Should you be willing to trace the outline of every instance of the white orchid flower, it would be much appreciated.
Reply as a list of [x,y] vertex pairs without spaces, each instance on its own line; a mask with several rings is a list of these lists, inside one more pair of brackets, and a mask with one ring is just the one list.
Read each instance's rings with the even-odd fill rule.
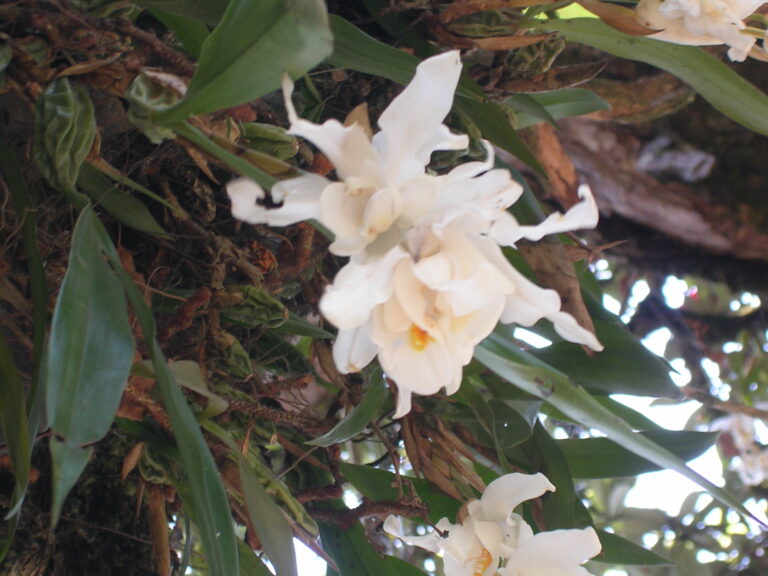
[[557,292],[536,286],[509,263],[494,240],[478,232],[489,228],[488,222],[471,212],[439,226],[423,223],[409,230],[403,244],[392,249],[382,258],[364,263],[351,262],[342,269],[321,300],[320,308],[324,316],[340,329],[334,349],[334,356],[338,369],[344,373],[359,371],[377,355],[384,371],[399,387],[395,419],[410,412],[412,394],[431,395],[444,388],[449,395],[457,391],[461,382],[463,367],[471,361],[476,345],[489,335],[499,321],[531,326],[543,318],[550,319],[562,338],[587,345],[596,350],[603,349],[594,334],[581,327],[571,315],[561,311],[561,300]]
[[413,80],[380,116],[378,123],[381,130],[370,140],[361,125],[345,126],[333,119],[319,125],[298,117],[291,101],[292,84],[287,77],[283,87],[286,105],[291,124],[289,132],[307,139],[317,146],[334,165],[340,181],[334,182],[312,173],[277,183],[272,189],[273,208],[264,205],[265,194],[256,183],[248,179],[238,179],[227,186],[235,217],[248,222],[282,226],[308,219],[316,219],[335,234],[335,240],[329,249],[335,254],[350,256],[360,252],[394,227],[393,233],[382,239],[381,253],[399,242],[403,230],[408,228],[419,215],[419,207],[429,208],[441,181],[424,173],[433,151],[440,150],[458,150],[468,147],[468,136],[453,134],[442,122],[450,111],[462,64],[457,50],[426,59],[418,66]]
[[[385,531],[411,544],[443,555],[445,576],[492,576],[498,573],[510,576],[579,576],[589,573],[573,570],[579,564],[600,552],[600,544],[593,529],[544,532],[534,535],[529,525],[513,510],[523,502],[538,497],[556,488],[541,474],[530,475],[513,473],[501,477],[490,483],[479,500],[471,501],[467,507],[467,516],[462,523],[453,524],[444,518],[436,524],[437,531],[424,536],[405,536],[398,518],[389,515],[384,524]],[[546,552],[551,558],[541,558],[542,546],[553,545]],[[556,572],[561,566],[565,571]]]
[[691,45],[703,45],[726,44],[730,46],[728,53],[731,60],[744,61],[757,39],[741,32],[745,29],[744,19],[752,14],[763,4],[765,0],[641,0],[636,9],[637,21],[650,28],[662,31],[649,37],[675,43]]
[[519,541],[514,551],[507,552],[505,565],[497,572],[502,576],[590,576],[590,572],[580,565],[601,552],[601,544],[594,529],[589,527],[582,529],[558,530],[541,532]]

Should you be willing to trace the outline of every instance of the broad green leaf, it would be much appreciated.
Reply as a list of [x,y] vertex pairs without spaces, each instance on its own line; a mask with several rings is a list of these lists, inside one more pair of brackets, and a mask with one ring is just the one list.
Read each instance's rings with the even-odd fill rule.
[[[556,440],[557,444],[564,454],[574,477],[581,478],[605,478],[635,476],[643,473],[660,470],[659,466],[637,455],[606,438],[589,438],[585,439],[570,439]],[[654,430],[639,433],[686,461],[699,456],[716,442],[718,433],[689,431]]]
[[4,338],[0,334],[0,399],[0,425],[10,458],[15,478],[14,492],[11,502],[10,511],[6,514],[5,519],[9,519],[17,515],[22,504],[29,480],[31,448],[30,434],[25,403],[24,386],[10,350]]
[[79,84],[74,87],[66,77],[60,77],[49,84],[36,103],[35,111],[33,157],[38,168],[47,181],[55,188],[61,191],[71,192],[76,182],[81,166],[92,146],[96,133],[96,124],[94,106],[85,88]]
[[573,478],[566,459],[557,444],[540,422],[536,422],[531,440],[521,447],[528,454],[530,458],[539,461],[538,471],[543,473],[556,487],[556,491],[544,494],[541,499],[545,524],[547,530],[579,528],[592,525],[592,519],[577,496],[574,486]]
[[567,20],[530,21],[530,28],[556,30],[569,40],[594,47],[619,57],[643,62],[668,71],[686,82],[718,110],[735,121],[760,134],[768,135],[768,96],[716,58],[700,48],[679,45],[648,38],[627,35],[593,18],[578,18]]
[[51,454],[53,473],[53,488],[51,512],[51,527],[57,526],[64,500],[84,470],[93,452],[93,448],[83,448],[76,444],[51,436],[49,440],[49,449]]
[[152,9],[157,9],[167,13],[198,21],[210,25],[214,25],[220,20],[224,13],[230,0],[138,0],[139,4],[146,6]]
[[374,375],[369,378],[369,385],[365,393],[363,400],[346,415],[333,429],[319,437],[306,443],[325,447],[335,445],[354,437],[365,429],[371,421],[375,419],[381,408],[389,396],[385,379],[380,369],[376,369]]
[[206,25],[198,19],[195,19],[186,14],[176,14],[158,8],[154,8],[149,11],[165,26],[172,32],[181,43],[186,51],[195,59],[199,58],[202,50],[202,46],[209,36],[209,31]]
[[[341,463],[339,469],[344,478],[366,497],[373,501],[398,501],[398,491],[395,486],[396,478],[395,473],[371,467],[346,463]],[[403,477],[403,481],[411,483],[419,496],[428,506],[428,515],[431,522],[436,523],[444,517],[454,522],[462,503],[448,496],[428,481],[410,477]]]
[[97,221],[92,209],[86,207],[81,214],[74,231],[67,272],[62,283],[54,311],[46,361],[46,402],[50,427],[55,433],[74,445],[93,442],[101,438],[109,429],[120,401],[130,370],[133,355],[134,343],[123,292],[119,281],[103,257],[97,230]]
[[392,556],[381,556],[372,546],[366,537],[363,527],[358,523],[344,532],[335,525],[325,524],[320,525],[321,537],[324,548],[335,561],[338,568],[338,576],[425,576],[424,572],[410,564]]
[[82,165],[77,181],[78,187],[116,219],[120,222],[138,231],[147,233],[160,238],[169,238],[168,234],[160,225],[141,201],[119,189],[111,180],[96,168],[87,163]]
[[103,226],[94,219],[100,249],[104,252],[117,275],[139,321],[149,352],[164,405],[169,415],[177,444],[187,492],[190,496],[188,506],[195,511],[194,517],[210,573],[214,576],[228,576],[239,573],[237,542],[228,500],[215,462],[204,439],[195,416],[178,386],[156,339],[156,325],[152,312],[146,305],[141,293],[122,265],[118,254]]
[[597,530],[598,536],[602,545],[602,549],[599,555],[593,558],[592,561],[610,564],[627,565],[656,566],[667,566],[674,563],[669,560],[618,535],[601,530]]
[[263,487],[259,479],[250,468],[244,457],[240,456],[239,461],[240,480],[243,494],[251,521],[265,552],[276,569],[277,576],[298,576],[291,529],[281,509]]
[[[520,129],[528,127],[543,121],[548,121],[583,115],[610,108],[609,104],[592,91],[580,88],[567,88],[560,90],[533,94],[512,96],[506,100],[507,105],[514,109],[516,114],[516,127]],[[546,113],[548,117],[542,117],[532,109],[527,109],[522,103],[536,102]]]
[[504,454],[505,450],[521,443],[528,439],[532,433],[532,426],[530,421],[505,402],[487,401],[477,389],[483,387],[481,380],[476,376],[470,376],[468,381],[455,395],[456,400],[465,404],[472,410],[481,426],[490,437],[502,464],[508,467]]
[[278,88],[284,71],[295,78],[304,74],[319,63],[332,52],[332,40],[326,10],[322,0],[231,0],[224,15],[203,46],[197,69],[183,100],[170,109],[158,113],[156,117],[161,122],[179,122],[191,115],[208,113],[254,100]]
[[581,425],[599,430],[623,447],[663,468],[674,470],[708,491],[712,496],[746,516],[756,519],[737,498],[686,466],[684,461],[668,450],[646,437],[635,433],[630,425],[597,401],[586,391],[572,382],[566,375],[522,351],[511,342],[493,334],[476,348],[475,358],[500,376],[529,393],[541,398]]

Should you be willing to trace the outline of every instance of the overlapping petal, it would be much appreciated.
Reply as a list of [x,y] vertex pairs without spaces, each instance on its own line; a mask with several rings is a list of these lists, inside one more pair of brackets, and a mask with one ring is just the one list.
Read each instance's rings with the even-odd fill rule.
[[741,32],[745,27],[743,20],[763,4],[763,0],[641,0],[636,8],[637,20],[649,28],[661,30],[650,37],[679,44],[700,45],[726,44],[730,46],[728,54],[731,60],[744,61],[757,39]]

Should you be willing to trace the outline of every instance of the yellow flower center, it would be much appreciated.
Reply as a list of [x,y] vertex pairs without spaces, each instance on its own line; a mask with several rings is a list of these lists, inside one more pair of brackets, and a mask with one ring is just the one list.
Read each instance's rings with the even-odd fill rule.
[[493,560],[491,553],[483,546],[481,553],[474,559],[474,562],[472,576],[482,576],[491,564]]
[[416,325],[412,324],[409,330],[410,345],[417,351],[423,351],[433,339],[427,332]]

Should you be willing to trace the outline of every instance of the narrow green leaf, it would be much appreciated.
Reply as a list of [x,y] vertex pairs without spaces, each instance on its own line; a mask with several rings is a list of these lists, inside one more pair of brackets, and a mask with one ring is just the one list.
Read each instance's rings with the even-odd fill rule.
[[273,329],[279,333],[299,336],[303,336],[315,339],[332,339],[335,337],[333,334],[295,314],[289,311],[289,316],[287,320]]
[[215,462],[206,443],[194,414],[187,403],[176,382],[156,339],[156,324],[151,311],[145,304],[142,294],[122,266],[119,256],[105,229],[95,220],[100,249],[104,252],[117,275],[136,315],[147,343],[161,396],[171,421],[190,498],[188,504],[195,512],[195,519],[210,573],[214,576],[228,576],[239,573],[239,561],[236,538],[228,500]]
[[149,10],[162,24],[172,32],[181,43],[186,51],[195,59],[199,59],[202,50],[202,46],[209,36],[209,31],[207,27],[204,23],[197,19],[192,18],[185,14],[176,14],[158,8],[154,8]]
[[[585,439],[565,439],[555,441],[564,454],[574,477],[581,478],[607,478],[635,476],[643,473],[660,470],[659,466],[637,455],[606,438],[589,438]],[[690,460],[702,454],[716,442],[719,433],[689,431],[653,430],[639,433],[661,446],[685,461]]]
[[275,566],[277,576],[298,576],[291,529],[281,509],[270,496],[249,466],[244,457],[240,456],[239,461],[240,480],[244,497],[251,521],[255,530],[271,563]]
[[369,385],[363,400],[344,417],[333,429],[319,437],[306,443],[311,445],[322,446],[331,446],[348,440],[363,431],[376,416],[388,397],[388,389],[383,375],[380,369],[376,369],[374,375],[369,380]]
[[119,189],[115,184],[100,171],[86,162],[82,167],[77,182],[79,188],[120,222],[136,230],[161,238],[169,238],[168,234],[160,225],[141,201]]
[[[398,501],[399,495],[396,487],[396,477],[394,473],[372,467],[345,463],[340,463],[340,471],[344,478],[366,497],[373,501]],[[454,521],[462,503],[450,497],[426,480],[404,476],[404,481],[412,484],[418,495],[429,507],[428,514],[430,521],[436,523],[443,518]]]
[[244,542],[238,539],[238,548],[240,564],[240,576],[272,576],[272,573],[252,549]]
[[65,498],[75,484],[85,468],[93,452],[93,448],[82,448],[76,444],[51,436],[49,442],[49,449],[51,454],[53,471],[53,499],[51,509],[51,525],[53,528],[57,524]]
[[[596,94],[590,90],[579,88],[565,88],[565,89],[534,94],[511,96],[505,102],[516,111],[516,125],[519,130],[536,124],[542,121],[552,122],[560,119],[588,114],[601,110],[609,109],[610,105]],[[546,112],[546,116],[542,116],[532,109],[527,108],[523,105],[523,101],[530,104],[532,100]]]
[[85,208],[75,227],[67,272],[62,283],[53,316],[46,363],[46,401],[50,428],[71,444],[86,444],[100,439],[108,430],[112,422],[130,371],[134,346],[124,295],[119,282],[111,268],[104,260],[96,227],[96,217],[91,208]]
[[686,82],[718,110],[735,121],[760,134],[768,135],[768,96],[716,58],[700,48],[669,43],[649,38],[627,35],[594,18],[578,18],[566,20],[529,21],[530,28],[556,30],[570,40],[594,47],[619,57],[643,62],[668,71]]
[[602,549],[599,555],[592,559],[593,561],[610,564],[627,565],[656,566],[667,566],[675,564],[669,560],[618,535],[601,530],[597,530],[598,537],[602,545]]
[[[385,78],[404,85],[410,82],[420,61],[417,57],[371,37],[340,16],[330,15],[330,24],[334,40],[333,53],[327,60],[335,66]],[[478,101],[486,100],[485,92],[470,77],[464,74],[461,79],[457,88],[457,95]]]
[[248,285],[230,287],[230,292],[242,296],[242,302],[232,306],[223,307],[221,314],[223,320],[252,328],[263,326],[275,328],[285,323],[288,317],[288,311],[281,302],[259,287]]
[[162,122],[178,122],[192,115],[207,113],[251,101],[277,89],[280,85],[282,73],[286,72],[296,79],[325,59],[332,52],[332,39],[326,10],[322,0],[231,0],[223,17],[202,47],[198,67],[185,96],[176,106],[157,114],[156,118]]
[[15,484],[9,512],[5,515],[5,519],[9,519],[18,514],[25,495],[29,480],[31,447],[30,434],[25,403],[24,386],[10,350],[4,338],[0,335],[0,399],[0,423],[13,468],[15,479]]
[[461,97],[457,102],[457,106],[478,128],[486,139],[514,155],[541,174],[545,172],[536,158],[522,141],[513,128],[511,119],[504,110],[501,105],[494,102],[479,102]]
[[397,558],[390,556],[383,557],[375,550],[367,539],[362,525],[357,524],[348,530],[342,531],[336,525],[320,524],[321,538],[325,549],[337,564],[339,576],[425,576],[425,573],[414,566]]
[[[594,399],[588,392],[573,383],[567,376],[542,362],[523,364],[519,361],[526,356],[513,343],[493,334],[476,348],[475,358],[500,376],[527,392],[541,398],[561,411],[568,417],[587,427],[600,430],[621,446],[663,468],[674,470],[708,491],[712,496],[746,516],[763,523],[749,512],[737,498],[686,466],[684,461],[668,450],[643,435],[635,434],[631,426]],[[529,356],[524,361],[530,362]]]

